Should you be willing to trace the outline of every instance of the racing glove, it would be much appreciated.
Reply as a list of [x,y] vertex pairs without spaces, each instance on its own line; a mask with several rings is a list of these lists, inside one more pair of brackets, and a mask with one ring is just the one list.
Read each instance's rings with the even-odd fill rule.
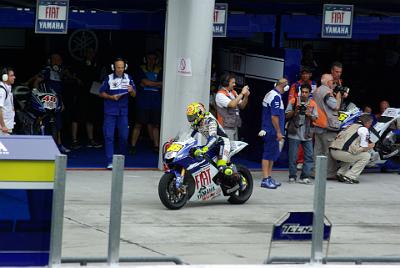
[[266,131],[265,130],[261,130],[258,134],[258,136],[262,137],[266,135]]
[[196,157],[198,157],[206,153],[207,153],[209,148],[206,146],[201,147],[203,148],[199,148],[195,150],[194,155]]

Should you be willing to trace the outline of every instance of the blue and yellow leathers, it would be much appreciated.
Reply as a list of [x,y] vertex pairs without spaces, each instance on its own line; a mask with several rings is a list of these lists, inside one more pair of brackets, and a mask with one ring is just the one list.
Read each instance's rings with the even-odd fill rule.
[[127,74],[123,73],[122,76],[117,76],[114,72],[105,78],[99,92],[103,92],[111,96],[117,95],[121,96],[116,100],[111,98],[109,99],[105,98],[104,103],[104,123],[103,127],[105,143],[105,147],[107,162],[108,164],[112,163],[112,159],[114,152],[114,136],[115,128],[117,125],[119,140],[119,145],[121,153],[126,154],[127,148],[127,142],[129,130],[128,127],[128,99],[129,95],[128,89],[128,85],[132,85],[134,92],[134,96],[136,93],[136,88],[131,76]]

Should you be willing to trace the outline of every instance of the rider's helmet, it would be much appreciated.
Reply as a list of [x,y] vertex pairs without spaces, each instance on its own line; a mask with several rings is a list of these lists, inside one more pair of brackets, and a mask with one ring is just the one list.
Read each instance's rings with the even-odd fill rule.
[[199,124],[200,122],[204,117],[206,113],[206,111],[204,105],[198,102],[191,102],[187,107],[186,113],[187,117],[187,120],[192,124],[190,125],[195,126]]

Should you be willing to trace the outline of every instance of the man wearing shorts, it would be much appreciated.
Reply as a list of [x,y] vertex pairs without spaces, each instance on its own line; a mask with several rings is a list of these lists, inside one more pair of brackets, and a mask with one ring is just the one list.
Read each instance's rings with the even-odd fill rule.
[[261,183],[261,187],[271,189],[275,189],[282,184],[271,177],[273,164],[278,158],[280,154],[280,145],[283,141],[284,133],[285,113],[281,94],[289,90],[288,80],[282,77],[276,84],[274,89],[273,89],[266,94],[263,101],[262,122],[262,128],[258,135],[264,139],[264,149],[262,159],[262,166],[263,178]]

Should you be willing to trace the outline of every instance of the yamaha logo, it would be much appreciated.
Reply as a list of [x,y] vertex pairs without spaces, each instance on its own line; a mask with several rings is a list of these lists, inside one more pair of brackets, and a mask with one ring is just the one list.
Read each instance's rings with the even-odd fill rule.
[[0,155],[8,155],[9,153],[8,149],[6,148],[2,142],[0,142]]

